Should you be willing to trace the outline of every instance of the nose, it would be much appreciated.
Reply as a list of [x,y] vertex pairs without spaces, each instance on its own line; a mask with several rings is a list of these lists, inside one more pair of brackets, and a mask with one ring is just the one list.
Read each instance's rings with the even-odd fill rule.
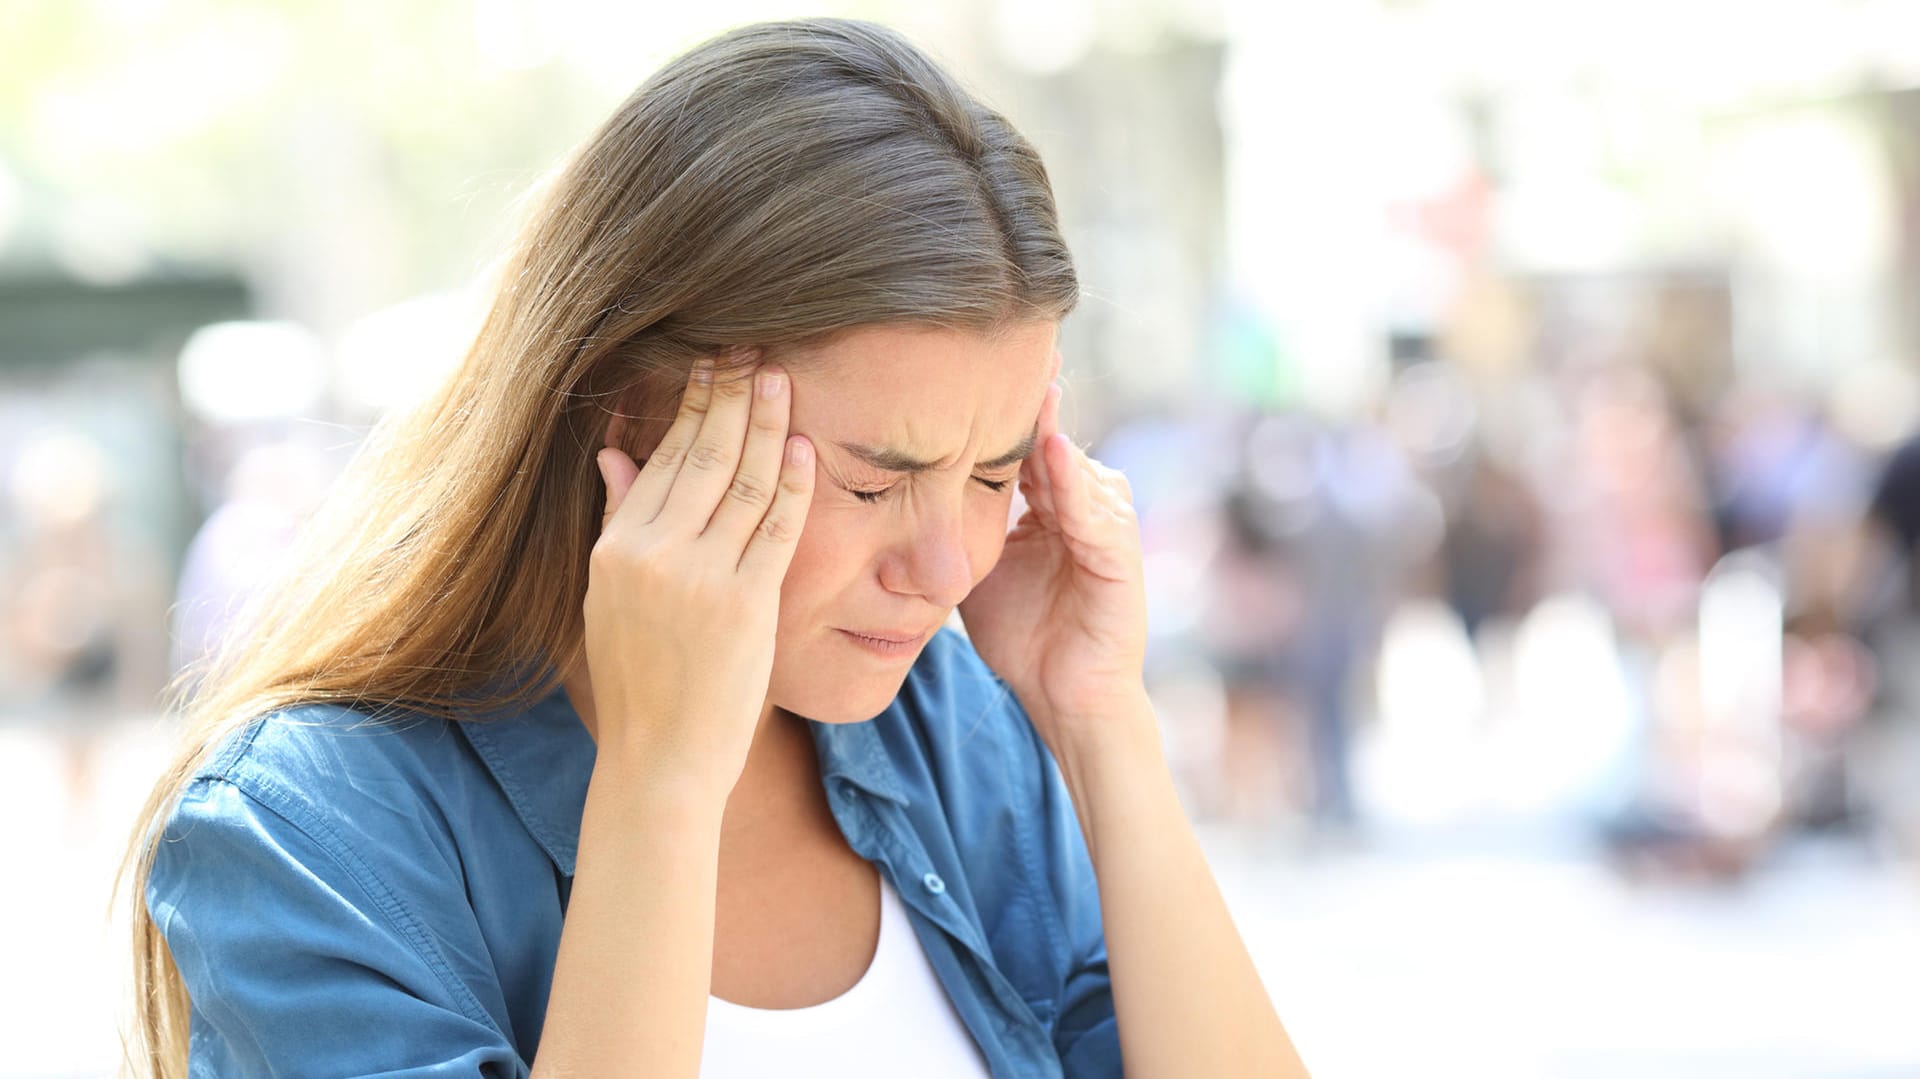
[[956,506],[940,506],[919,516],[904,544],[881,566],[881,583],[890,591],[923,597],[930,605],[945,609],[957,606],[975,584],[962,514]]

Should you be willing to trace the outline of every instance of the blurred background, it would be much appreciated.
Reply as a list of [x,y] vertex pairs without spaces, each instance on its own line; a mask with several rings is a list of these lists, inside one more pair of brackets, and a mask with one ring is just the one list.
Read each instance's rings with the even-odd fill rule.
[[666,57],[725,27],[764,17],[828,13],[880,19],[912,33],[1015,121],[1046,155],[1087,294],[1064,329],[1070,430],[1133,480],[1147,551],[1153,625],[1150,682],[1186,801],[1275,1001],[1317,1077],[1920,1076],[1911,976],[1920,956],[1920,5],[1890,0],[989,0],[943,4],[445,0],[431,4],[18,0],[0,6],[0,825],[4,1075],[109,1075],[127,963],[105,909],[108,873],[172,734],[156,694],[273,561],[373,421],[420,396],[462,351],[521,195]]

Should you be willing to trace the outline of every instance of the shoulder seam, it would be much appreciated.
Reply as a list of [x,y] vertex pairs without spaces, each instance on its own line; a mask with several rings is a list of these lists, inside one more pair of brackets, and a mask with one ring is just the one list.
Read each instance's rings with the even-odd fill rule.
[[[321,725],[296,722],[294,717],[301,713],[316,710],[325,710],[357,716],[363,723],[372,719],[365,713],[335,702],[314,701],[284,705],[260,712],[250,717],[227,734],[215,752],[195,773],[193,779],[231,779],[250,757],[253,746],[269,725],[276,722],[301,727]],[[347,730],[360,729],[358,723]]]
[[232,741],[221,747],[199,767],[192,779],[227,780],[235,767],[246,755],[267,720],[278,712],[268,712],[249,719],[231,734]]
[[245,776],[246,782],[229,775],[201,778],[228,784],[244,796],[279,817],[328,853],[379,906],[381,913],[450,992],[467,1017],[507,1036],[462,980],[455,976],[432,937],[409,907],[337,830],[312,810],[305,800],[267,775],[255,771]]

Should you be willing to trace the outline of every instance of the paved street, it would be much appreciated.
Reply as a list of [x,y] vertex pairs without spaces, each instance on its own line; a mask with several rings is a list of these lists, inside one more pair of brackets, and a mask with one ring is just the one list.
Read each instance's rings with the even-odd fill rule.
[[1920,959],[1920,879],[1876,866],[1852,850],[1799,850],[1744,887],[1723,893],[1626,888],[1607,871],[1536,840],[1492,842],[1483,836],[1383,844],[1381,850],[1282,863],[1249,858],[1239,843],[1212,842],[1216,867],[1264,976],[1318,1079],[1353,1076],[1597,1079],[1888,1079],[1920,1075],[1920,1025],[1914,1021],[1908,973]]
[[[1920,968],[1920,873],[1898,871],[1850,846],[1806,846],[1787,852],[1747,886],[1720,891],[1627,888],[1565,839],[1485,828],[1438,836],[1381,836],[1331,852],[1309,853],[1207,829],[1202,831],[1242,930],[1316,1077],[1742,1079],[1890,1079],[1920,1075],[1920,1023],[1914,1018],[1910,972]],[[0,859],[11,885],[0,894],[0,923],[7,927],[0,1019],[9,1049],[0,1076],[102,1076],[111,1074],[118,1049],[112,1027],[125,967],[117,927],[110,938],[102,907],[111,864],[162,743],[152,727],[130,723],[114,733],[95,768],[96,801],[67,804],[65,758],[43,733],[0,727]]]

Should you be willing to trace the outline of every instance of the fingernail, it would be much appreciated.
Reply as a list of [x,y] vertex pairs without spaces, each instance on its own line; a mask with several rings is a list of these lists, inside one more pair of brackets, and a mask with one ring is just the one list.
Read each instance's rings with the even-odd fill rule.
[[811,447],[805,438],[794,437],[787,442],[787,458],[790,463],[797,465],[803,465],[807,462]]
[[783,386],[783,375],[777,371],[763,371],[760,377],[760,394],[762,398],[770,399],[775,398],[781,393]]
[[693,368],[693,381],[700,383],[710,383],[713,369],[711,360],[702,359],[697,361]]

